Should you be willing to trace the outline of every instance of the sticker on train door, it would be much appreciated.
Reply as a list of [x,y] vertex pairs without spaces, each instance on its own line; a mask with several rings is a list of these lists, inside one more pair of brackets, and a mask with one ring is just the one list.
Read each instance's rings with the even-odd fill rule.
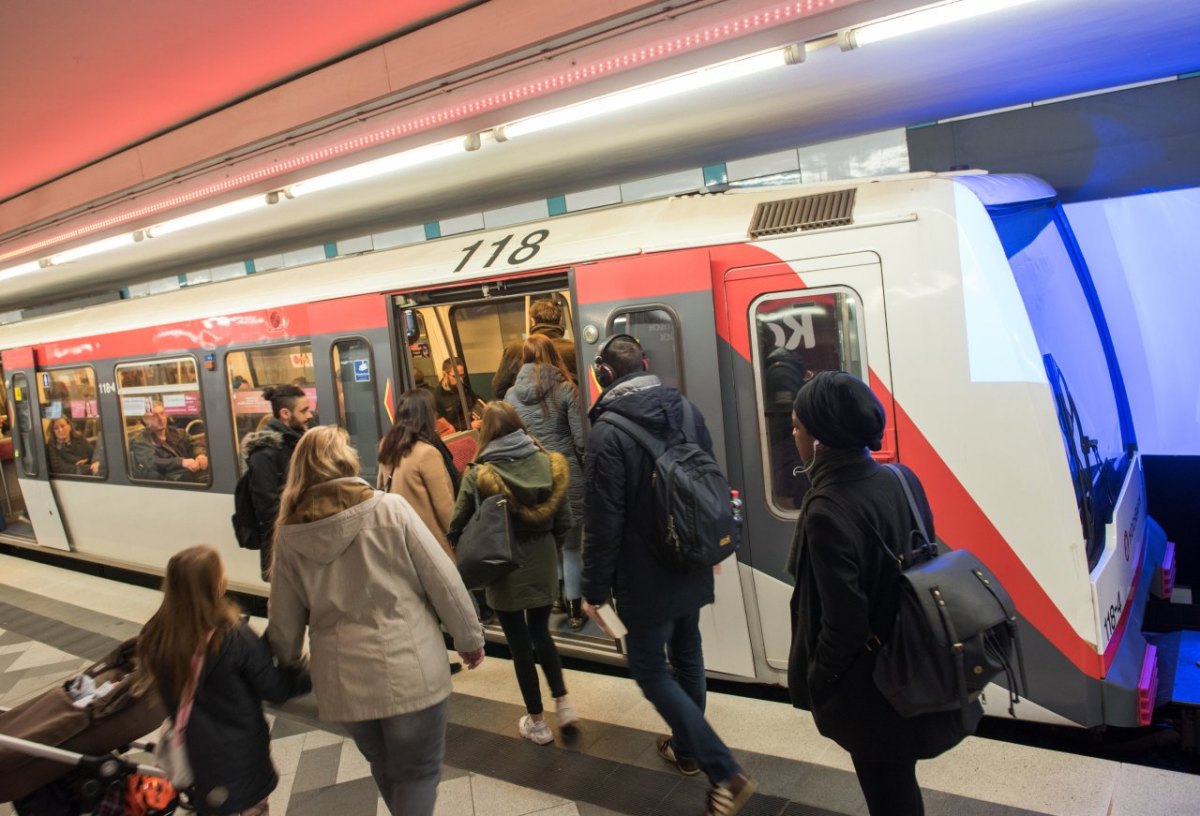
[[369,359],[362,359],[360,360],[354,360],[354,378],[355,382],[370,382],[371,378],[370,371],[370,363]]

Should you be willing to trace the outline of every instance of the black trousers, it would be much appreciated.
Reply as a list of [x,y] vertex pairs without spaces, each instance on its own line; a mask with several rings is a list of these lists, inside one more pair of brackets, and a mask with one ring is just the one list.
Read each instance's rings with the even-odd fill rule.
[[532,714],[542,714],[543,708],[535,662],[540,662],[552,695],[555,699],[566,695],[561,660],[549,631],[550,605],[521,611],[496,611],[502,629],[508,642],[519,687],[528,712]]
[[923,800],[916,776],[916,760],[882,761],[871,761],[852,756],[853,765],[871,816],[924,816]]

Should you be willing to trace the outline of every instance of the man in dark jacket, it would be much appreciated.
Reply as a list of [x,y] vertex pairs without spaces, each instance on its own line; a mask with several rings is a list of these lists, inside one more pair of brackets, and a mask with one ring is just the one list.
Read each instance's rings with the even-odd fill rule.
[[[533,301],[529,307],[530,335],[540,334],[550,338],[563,360],[573,381],[578,384],[577,364],[574,343],[564,337],[563,317],[561,305],[555,299],[546,298]],[[523,347],[524,339],[519,339],[505,347],[492,384],[493,399],[503,400],[508,389],[512,387],[522,364]]]
[[[585,460],[583,610],[603,627],[595,608],[613,596],[628,632],[626,643],[630,673],[673,732],[657,740],[659,754],[688,776],[704,771],[711,783],[707,813],[728,816],[739,813],[758,785],[743,772],[724,743],[704,718],[706,683],[699,624],[700,609],[714,600],[713,572],[679,573],[662,566],[651,552],[656,510],[651,481],[655,461],[631,436],[613,423],[599,421],[609,411],[638,423],[660,439],[669,439],[682,428],[684,396],[648,372],[645,355],[639,343],[630,335],[615,335],[602,344],[593,370],[604,391],[589,413],[592,426]],[[694,408],[695,428],[682,429],[687,437],[711,452],[712,442],[700,412]]]
[[263,579],[268,581],[272,559],[274,531],[282,491],[286,481],[289,463],[298,441],[308,426],[312,414],[311,407],[303,390],[293,384],[265,388],[261,398],[271,403],[273,416],[260,431],[252,432],[242,439],[241,453],[250,474],[251,498],[261,543],[260,564]]
[[162,402],[152,400],[147,402],[147,409],[143,418],[144,429],[129,440],[129,454],[135,478],[198,483],[205,483],[209,480],[207,451],[204,444],[194,440],[186,433],[171,426],[166,410]]

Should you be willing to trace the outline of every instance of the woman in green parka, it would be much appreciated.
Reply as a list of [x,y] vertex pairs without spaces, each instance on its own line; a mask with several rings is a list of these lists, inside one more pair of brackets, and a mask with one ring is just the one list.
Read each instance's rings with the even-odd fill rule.
[[540,663],[556,705],[556,720],[561,730],[579,721],[567,696],[559,654],[548,630],[551,607],[558,590],[557,553],[573,524],[567,493],[570,480],[568,463],[560,453],[546,451],[528,432],[512,405],[493,400],[483,410],[478,453],[463,478],[447,534],[454,544],[476,510],[476,501],[501,492],[507,498],[521,555],[521,566],[486,587],[486,602],[496,611],[510,649],[518,682],[528,713],[517,723],[520,735],[538,744],[549,744],[554,738],[545,719],[535,662]]

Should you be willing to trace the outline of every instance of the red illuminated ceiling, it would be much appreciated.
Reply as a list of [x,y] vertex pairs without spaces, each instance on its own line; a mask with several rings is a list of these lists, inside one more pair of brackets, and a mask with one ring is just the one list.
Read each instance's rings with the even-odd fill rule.
[[0,201],[281,81],[474,3],[457,0],[356,0],[344,4],[321,0],[207,0],[200,2],[149,0],[5,0],[0,3]]

